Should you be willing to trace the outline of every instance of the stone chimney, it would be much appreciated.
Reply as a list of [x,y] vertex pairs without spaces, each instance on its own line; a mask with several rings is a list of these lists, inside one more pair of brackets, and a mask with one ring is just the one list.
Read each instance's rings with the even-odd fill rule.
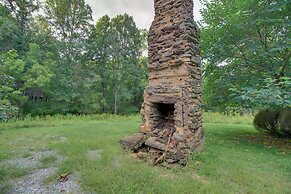
[[149,32],[148,42],[149,48],[148,47],[149,62],[148,67],[149,83],[144,92],[144,100],[141,111],[143,122],[139,129],[139,133],[121,140],[121,144],[127,149],[132,150],[140,158],[144,158],[154,164],[165,163],[175,163],[186,164],[188,155],[194,151],[199,151],[203,150],[204,136],[201,119],[202,114],[201,109],[201,90],[200,86],[201,78],[200,61],[199,38],[198,30],[193,19],[193,0],[154,0],[155,10],[155,17]]

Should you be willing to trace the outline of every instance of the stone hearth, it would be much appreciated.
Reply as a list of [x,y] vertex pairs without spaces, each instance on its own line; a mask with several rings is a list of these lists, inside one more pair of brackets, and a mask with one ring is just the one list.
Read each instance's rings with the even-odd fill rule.
[[155,17],[149,32],[148,42],[149,46],[149,62],[148,67],[149,73],[149,83],[144,92],[144,102],[141,109],[141,113],[143,121],[137,134],[124,138],[120,141],[124,148],[133,152],[139,158],[149,161],[153,164],[165,164],[174,163],[187,164],[188,155],[193,152],[202,150],[204,141],[204,133],[201,120],[202,113],[200,108],[201,102],[201,94],[200,83],[201,79],[199,41],[199,37],[198,30],[193,19],[193,0],[154,0],[155,6]]

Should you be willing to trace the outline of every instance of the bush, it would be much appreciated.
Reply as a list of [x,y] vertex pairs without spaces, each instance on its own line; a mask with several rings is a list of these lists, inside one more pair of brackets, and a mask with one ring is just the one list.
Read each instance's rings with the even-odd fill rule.
[[256,129],[262,132],[266,132],[272,134],[288,137],[290,137],[291,133],[291,108],[285,108],[281,109],[276,109],[278,110],[272,109],[265,109],[258,112],[255,117],[253,123]]
[[10,119],[15,117],[19,114],[19,110],[18,107],[12,105],[10,102],[6,101],[0,100],[0,121],[2,121],[6,122]]
[[265,131],[271,133],[277,133],[278,129],[278,122],[279,114],[279,110],[265,109],[260,111],[256,114],[256,115],[254,119],[254,124],[255,128],[259,130],[260,131]]
[[285,108],[281,110],[279,118],[279,128],[281,133],[288,137],[291,137],[291,108]]

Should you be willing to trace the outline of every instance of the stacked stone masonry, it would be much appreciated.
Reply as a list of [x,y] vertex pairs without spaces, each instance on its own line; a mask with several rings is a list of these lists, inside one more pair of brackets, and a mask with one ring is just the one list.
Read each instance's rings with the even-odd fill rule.
[[154,0],[155,12],[155,17],[149,32],[148,43],[149,48],[148,52],[149,62],[148,67],[149,83],[144,92],[144,102],[142,106],[141,113],[143,121],[138,134],[128,137],[122,138],[121,143],[125,148],[133,151],[137,157],[147,160],[155,164],[164,164],[175,163],[186,164],[188,155],[193,152],[202,150],[204,141],[204,131],[202,127],[201,96],[201,90],[200,86],[201,78],[200,62],[199,39],[199,33],[193,19],[193,0]]

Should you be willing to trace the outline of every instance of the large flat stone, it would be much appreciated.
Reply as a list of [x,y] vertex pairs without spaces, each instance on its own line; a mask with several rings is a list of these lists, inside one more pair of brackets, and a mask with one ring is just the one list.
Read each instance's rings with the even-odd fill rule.
[[156,137],[150,137],[145,141],[145,145],[159,150],[165,151],[166,149],[166,145],[156,140]]
[[136,150],[140,147],[142,146],[142,145],[145,141],[145,137],[142,133],[138,133],[133,135],[125,137],[124,138],[120,140],[120,144],[122,145],[124,149],[129,150]]

